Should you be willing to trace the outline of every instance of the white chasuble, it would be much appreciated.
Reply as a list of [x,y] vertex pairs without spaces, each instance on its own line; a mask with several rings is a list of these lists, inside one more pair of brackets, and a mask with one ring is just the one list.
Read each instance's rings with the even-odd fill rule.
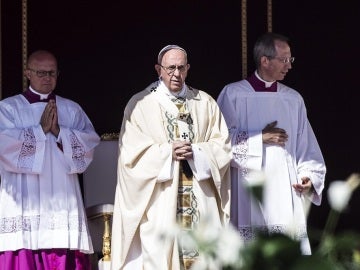
[[190,139],[193,146],[199,149],[207,159],[210,174],[207,180],[192,180],[192,190],[197,200],[197,211],[200,217],[211,213],[214,218],[214,226],[221,227],[229,222],[230,207],[229,203],[230,187],[230,142],[225,122],[215,101],[207,93],[188,87],[186,98],[187,109],[191,116],[192,124],[183,126],[177,118],[182,115],[176,106],[169,98],[157,92],[159,85],[156,81],[146,89],[132,97],[125,108],[124,117],[119,140],[118,181],[116,190],[112,231],[112,269],[131,269],[132,264],[146,270],[160,269],[169,270],[180,270],[180,259],[181,254],[177,239],[172,237],[164,241],[159,241],[159,236],[170,233],[174,229],[177,222],[179,182],[179,161],[172,161],[172,143],[176,138],[176,129]]

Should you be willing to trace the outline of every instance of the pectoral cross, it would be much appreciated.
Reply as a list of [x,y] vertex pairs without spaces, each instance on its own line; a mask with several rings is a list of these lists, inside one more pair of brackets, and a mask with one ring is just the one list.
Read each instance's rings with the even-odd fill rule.
[[[184,113],[185,111],[185,103],[175,103],[175,104],[178,109],[180,114]],[[177,123],[175,126],[175,134],[176,138],[180,138],[180,136],[179,127]]]

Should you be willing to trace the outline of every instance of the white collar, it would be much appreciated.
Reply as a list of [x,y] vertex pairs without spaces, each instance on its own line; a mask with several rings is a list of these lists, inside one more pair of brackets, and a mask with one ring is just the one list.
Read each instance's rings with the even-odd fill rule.
[[29,90],[35,94],[39,95],[40,96],[40,100],[45,99],[47,99],[51,92],[47,94],[43,94],[39,93],[36,91],[30,86],[29,85]]
[[270,82],[266,81],[261,78],[260,77],[257,71],[255,71],[255,76],[261,81],[265,83],[265,87],[268,88],[276,81]]

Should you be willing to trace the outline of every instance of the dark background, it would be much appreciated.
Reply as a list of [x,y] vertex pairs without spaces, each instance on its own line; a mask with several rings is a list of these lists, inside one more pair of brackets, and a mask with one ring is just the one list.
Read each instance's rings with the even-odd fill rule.
[[[216,1],[194,0],[172,1],[149,0],[124,2],[116,0],[100,1],[53,1],[37,0],[28,2],[28,50],[45,49],[52,51],[57,56],[61,72],[56,93],[79,102],[89,116],[99,134],[119,131],[125,104],[131,96],[157,79],[154,67],[159,50],[167,44],[178,44],[187,50],[191,67],[187,81],[188,85],[208,91],[215,99],[225,84],[242,79],[241,58],[241,1]],[[326,189],[331,181],[346,179],[351,173],[360,171],[358,153],[360,149],[357,131],[359,127],[359,40],[357,36],[360,13],[360,4],[356,1],[273,0],[273,31],[287,35],[291,41],[292,54],[296,59],[292,69],[283,82],[299,91],[306,102],[309,119],[320,143],[328,170],[326,182]],[[2,98],[22,92],[21,17],[21,0],[1,0],[2,45]],[[248,72],[253,72],[251,49],[257,36],[267,31],[265,0],[251,0],[247,2],[248,60]],[[337,230],[350,229],[360,231],[360,221],[356,216],[360,202],[358,189],[352,196],[348,210],[340,216]],[[322,206],[310,208],[309,225],[314,228],[323,228],[329,211],[325,189]]]

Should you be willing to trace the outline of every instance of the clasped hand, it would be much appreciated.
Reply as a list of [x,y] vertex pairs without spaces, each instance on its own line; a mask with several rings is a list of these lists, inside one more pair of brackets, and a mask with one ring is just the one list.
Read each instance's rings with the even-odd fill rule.
[[57,107],[55,101],[56,100],[50,100],[47,104],[43,112],[40,120],[40,124],[45,134],[49,132],[50,132],[56,137],[57,137],[60,131],[59,125],[58,124],[58,120]]
[[191,143],[186,141],[174,141],[172,145],[172,155],[174,160],[179,160],[177,161],[190,159],[193,157],[192,146],[191,148]]

